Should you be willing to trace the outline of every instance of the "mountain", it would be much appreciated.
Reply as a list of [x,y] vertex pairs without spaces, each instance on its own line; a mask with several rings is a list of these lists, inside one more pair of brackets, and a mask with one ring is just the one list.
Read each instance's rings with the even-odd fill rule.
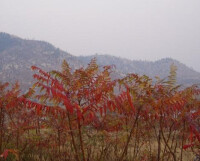
[[186,86],[194,84],[199,84],[200,82],[200,73],[188,67],[184,64],[179,62],[179,61],[169,58],[165,58],[157,61],[151,62],[153,61],[141,61],[131,60],[123,58],[107,55],[101,55],[95,54],[97,55],[87,56],[82,56],[78,59],[86,64],[94,57],[97,59],[97,63],[104,66],[105,65],[115,65],[117,71],[120,75],[130,73],[136,73],[141,75],[145,75],[144,74],[153,78],[157,76],[161,78],[166,78],[170,72],[170,68],[171,64],[174,64],[177,68],[177,80],[178,84],[182,84],[182,85]]
[[25,88],[29,88],[32,83],[32,76],[33,72],[30,69],[31,66],[34,65],[39,67],[45,70],[59,69],[61,65],[62,60],[65,59],[67,60],[72,68],[76,68],[80,67],[80,63],[77,59],[77,58],[59,49],[48,43],[43,41],[27,40],[19,38],[15,36],[10,35],[6,33],[0,33],[0,81],[6,82],[5,81],[13,82],[17,79],[23,87]]
[[138,61],[121,58],[107,55],[103,55],[81,56],[77,57],[70,54],[55,47],[48,42],[22,39],[18,37],[5,33],[0,33],[0,81],[5,82],[5,81],[12,82],[18,80],[23,88],[23,89],[27,89],[32,83],[32,76],[33,72],[29,69],[33,65],[37,66],[47,71],[54,69],[59,70],[63,59],[67,60],[73,70],[77,68],[85,66],[89,63],[92,58],[96,57],[97,62],[100,66],[109,65],[115,65],[114,77],[119,77],[123,76],[128,73],[137,73],[141,75],[144,74],[149,76],[153,78],[155,76],[159,76],[160,78],[164,78],[168,76],[171,64],[174,63],[178,67],[177,76],[178,83],[188,85],[200,83],[200,73],[197,72],[183,64],[175,60],[168,58],[153,62],[147,61]]

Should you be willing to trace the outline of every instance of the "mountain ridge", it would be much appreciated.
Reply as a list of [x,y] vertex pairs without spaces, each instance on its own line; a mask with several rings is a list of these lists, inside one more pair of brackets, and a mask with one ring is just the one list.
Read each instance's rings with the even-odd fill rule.
[[37,66],[45,70],[51,70],[55,69],[59,70],[63,59],[67,59],[69,63],[72,68],[79,67],[80,67],[80,63],[74,56],[59,49],[54,47],[54,46],[47,42],[34,40],[27,40],[19,38],[15,36],[12,36],[6,33],[0,33],[0,44],[5,44],[0,46],[0,81],[6,82],[5,81],[13,82],[17,79],[23,87],[24,85],[26,89],[27,88],[32,84],[32,73],[30,67],[33,65]]
[[192,84],[198,84],[200,81],[200,73],[188,67],[184,64],[174,59],[170,58],[165,58],[155,61],[144,61],[130,60],[125,58],[121,58],[107,55],[101,55],[95,54],[97,55],[89,56],[83,56],[78,58],[80,59],[86,63],[88,63],[90,59],[94,58],[95,56],[97,59],[97,63],[103,65],[112,65],[112,64],[116,65],[116,68],[121,70],[124,74],[131,73],[136,73],[142,75],[144,74],[149,76],[152,78],[156,76],[158,76],[161,78],[165,78],[168,76],[170,69],[170,65],[172,64],[176,65],[178,69],[177,72],[177,80],[179,84],[189,85]]
[[26,88],[28,88],[32,83],[32,76],[33,72],[31,72],[30,68],[33,64],[45,70],[50,70],[54,69],[59,70],[62,62],[65,58],[73,70],[85,66],[89,63],[92,58],[96,57],[97,62],[100,66],[111,65],[116,65],[115,73],[117,77],[123,76],[129,73],[136,73],[141,75],[145,74],[153,78],[158,75],[161,78],[165,78],[169,75],[170,66],[173,62],[178,68],[177,75],[177,80],[179,84],[187,85],[196,84],[200,83],[200,73],[188,67],[184,64],[174,59],[170,58],[164,58],[160,60],[154,61],[148,61],[130,60],[126,58],[122,58],[114,56],[108,55],[102,55],[78,56],[74,56],[60,49],[55,47],[51,44],[47,42],[43,41],[33,40],[28,40],[24,39],[5,33],[0,32],[0,81],[7,81],[12,82],[19,79],[20,84]]

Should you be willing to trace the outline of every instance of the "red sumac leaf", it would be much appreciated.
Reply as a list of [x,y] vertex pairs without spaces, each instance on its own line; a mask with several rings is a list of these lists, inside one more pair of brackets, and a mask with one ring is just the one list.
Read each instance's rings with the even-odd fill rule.
[[127,88],[127,95],[128,101],[134,113],[135,113],[135,108],[132,101],[130,94]]
[[183,148],[184,149],[186,150],[187,149],[195,145],[193,144],[187,144],[189,145],[184,145]]
[[77,117],[79,120],[83,117],[81,112],[78,108],[77,113]]
[[8,155],[9,150],[7,149],[5,150],[4,151],[0,156],[2,158],[6,159]]

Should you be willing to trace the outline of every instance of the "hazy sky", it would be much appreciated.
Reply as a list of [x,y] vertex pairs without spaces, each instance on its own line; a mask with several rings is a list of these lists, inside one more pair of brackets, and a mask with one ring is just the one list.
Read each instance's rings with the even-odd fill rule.
[[97,53],[102,54],[107,54],[124,57],[131,59],[142,60],[157,60],[166,57],[174,58],[188,65],[196,70],[200,71],[200,0],[0,0],[0,31],[10,33],[18,36],[24,38],[40,40],[45,40],[64,50],[69,52],[74,55],[89,55]]

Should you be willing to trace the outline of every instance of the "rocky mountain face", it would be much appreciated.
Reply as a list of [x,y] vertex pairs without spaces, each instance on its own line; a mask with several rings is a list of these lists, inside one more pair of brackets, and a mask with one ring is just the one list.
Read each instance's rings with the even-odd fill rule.
[[29,40],[22,39],[15,36],[10,35],[6,33],[0,33],[0,81],[5,82],[5,81],[12,82],[18,80],[23,88],[23,89],[27,89],[32,83],[32,75],[33,73],[30,68],[33,65],[37,66],[47,71],[54,69],[59,70],[62,62],[65,58],[70,65],[72,69],[82,67],[88,64],[92,58],[96,57],[97,62],[100,66],[109,65],[115,65],[116,68],[114,73],[115,77],[123,76],[128,73],[137,73],[141,75],[144,74],[149,76],[153,78],[155,76],[159,76],[160,78],[164,78],[168,76],[171,64],[174,63],[178,67],[177,76],[177,80],[179,84],[189,85],[194,84],[200,83],[200,73],[197,72],[183,64],[175,60],[168,58],[153,62],[145,61],[133,61],[126,59],[121,58],[107,55],[102,55],[84,56],[76,57],[70,54],[59,49],[48,43],[43,41]]
[[129,73],[136,73],[140,75],[146,75],[152,78],[156,76],[160,77],[161,79],[165,78],[169,75],[170,69],[171,64],[174,64],[177,68],[177,80],[178,84],[182,84],[182,85],[186,86],[194,84],[199,84],[200,82],[200,73],[188,67],[184,64],[179,62],[179,61],[169,58],[165,58],[157,61],[152,62],[150,61],[139,61],[126,59],[112,56],[108,55],[99,55],[95,54],[97,55],[87,56],[82,56],[78,58],[80,60],[86,64],[87,63],[93,58],[96,57],[97,61],[97,63],[104,66],[105,65],[115,65],[117,73],[121,75]]
[[12,82],[18,80],[21,85],[24,88],[29,88],[32,83],[32,77],[33,73],[30,68],[33,65],[37,66],[47,71],[54,69],[60,70],[59,69],[60,67],[63,59],[66,59],[68,61],[72,68],[76,68],[80,67],[80,63],[77,59],[77,58],[57,48],[46,42],[40,41],[30,40],[26,40],[4,33],[0,33],[0,81],[5,82],[5,81]]

